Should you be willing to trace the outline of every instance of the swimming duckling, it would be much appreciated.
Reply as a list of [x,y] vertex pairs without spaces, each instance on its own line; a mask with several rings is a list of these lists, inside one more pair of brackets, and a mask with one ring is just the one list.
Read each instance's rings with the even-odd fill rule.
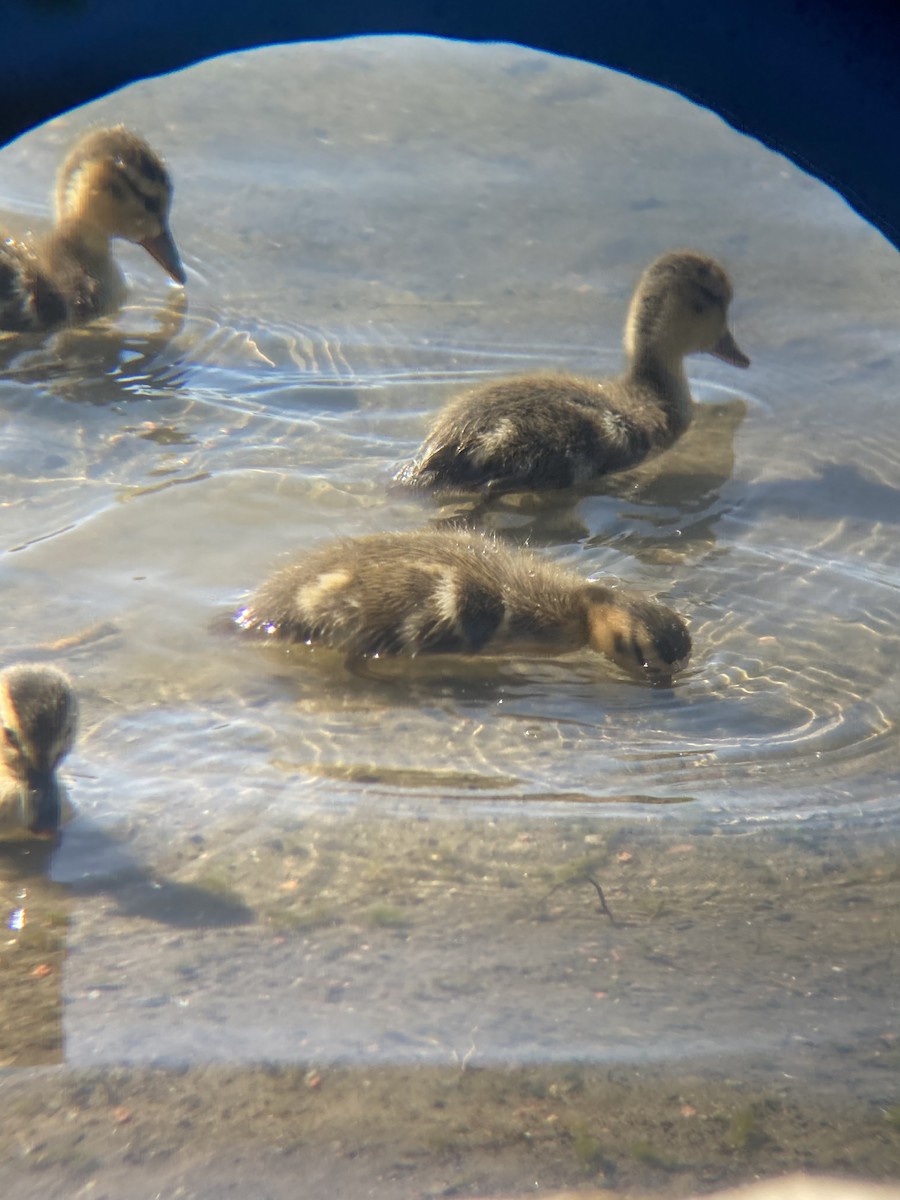
[[123,126],[91,131],[78,141],[61,165],[56,180],[55,223],[52,232],[30,244],[0,239],[0,329],[10,331],[42,331],[67,323],[84,323],[114,308],[125,298],[125,280],[111,253],[111,239],[122,238],[142,245],[178,284],[185,284],[186,276],[168,224],[173,189],[166,168],[145,140]]
[[440,415],[414,461],[397,472],[396,482],[423,488],[497,492],[570,487],[636,465],[650,453],[670,446],[690,424],[693,403],[683,365],[684,355],[704,350],[738,367],[749,367],[749,360],[738,347],[725,322],[733,290],[725,270],[715,261],[694,251],[674,251],[660,257],[644,270],[631,300],[624,335],[627,364],[621,376],[599,382],[566,374],[531,374],[478,386],[451,402]]
[[350,662],[365,657],[448,653],[557,655],[589,646],[632,674],[653,680],[667,680],[688,658],[692,642],[683,619],[668,608],[637,595],[587,580],[537,557],[475,532],[452,530],[380,533],[325,544],[272,576],[234,617],[238,625],[284,641],[318,644],[343,650]]
[[15,833],[54,834],[71,813],[71,808],[54,772],[73,744],[77,722],[77,703],[67,676],[51,666],[23,664],[10,667],[0,673],[0,832],[6,836]]

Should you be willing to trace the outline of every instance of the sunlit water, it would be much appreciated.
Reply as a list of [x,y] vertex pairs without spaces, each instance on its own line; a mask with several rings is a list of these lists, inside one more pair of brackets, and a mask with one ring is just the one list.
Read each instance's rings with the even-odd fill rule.
[[[615,73],[510,47],[390,39],[278,48],[237,55],[139,85],[54,122],[2,151],[2,221],[16,230],[41,223],[59,156],[86,125],[126,121],[165,153],[176,185],[172,227],[189,274],[185,300],[138,248],[120,247],[131,285],[127,311],[88,330],[1,342],[2,640],[7,660],[46,653],[76,677],[86,719],[69,775],[80,816],[55,860],[57,879],[113,872],[122,854],[152,874],[155,858],[192,833],[239,826],[273,833],[301,815],[330,813],[552,820],[571,814],[734,827],[851,820],[858,835],[897,836],[900,519],[896,300],[900,269],[895,251],[827,188],[687,101]],[[491,516],[494,527],[589,575],[610,575],[663,597],[691,620],[694,663],[671,693],[626,681],[595,657],[390,668],[358,680],[328,654],[276,652],[215,632],[214,622],[287,555],[336,534],[417,527],[441,515],[433,504],[389,493],[390,473],[416,447],[432,414],[459,386],[508,371],[557,364],[604,375],[618,369],[623,316],[636,275],[658,252],[691,245],[723,259],[734,277],[733,327],[753,366],[747,373],[702,356],[688,364],[700,410],[694,428],[670,455],[571,503],[507,505]],[[119,1027],[94,1028],[87,1001],[91,937],[76,930],[70,1058],[216,1054],[201,1036],[142,1029],[139,1006]],[[235,983],[240,1056],[276,1052],[262,1032],[255,1039]],[[582,1032],[544,1034],[547,1052],[582,1050]],[[346,1033],[334,1026],[320,1044],[340,1054]],[[58,653],[40,648],[85,631],[84,641]]]

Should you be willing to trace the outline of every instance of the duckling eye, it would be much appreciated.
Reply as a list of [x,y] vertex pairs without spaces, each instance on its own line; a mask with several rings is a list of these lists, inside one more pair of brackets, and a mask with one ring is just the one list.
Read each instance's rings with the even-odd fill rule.
[[161,202],[159,198],[155,197],[148,197],[144,196],[142,199],[145,210],[150,214],[155,216],[160,214],[161,208]]
[[699,284],[698,290],[703,299],[703,303],[695,300],[694,307],[696,312],[701,312],[707,307],[716,307],[721,305],[722,301],[721,297],[711,290]]
[[2,730],[3,736],[7,744],[18,752],[21,752],[22,747],[19,739],[15,731],[8,727],[4,726]]

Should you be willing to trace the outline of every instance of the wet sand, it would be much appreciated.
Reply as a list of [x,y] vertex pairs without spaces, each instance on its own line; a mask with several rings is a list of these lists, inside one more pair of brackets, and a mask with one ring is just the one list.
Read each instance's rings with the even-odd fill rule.
[[[679,1196],[795,1169],[825,1170],[874,1180],[900,1176],[900,1037],[895,996],[900,916],[900,873],[895,845],[851,843],[842,829],[728,833],[610,823],[601,834],[587,819],[522,825],[452,817],[408,822],[316,818],[259,841],[246,829],[177,849],[151,879],[125,877],[80,897],[67,974],[67,1028],[80,1049],[65,1067],[7,1073],[0,1083],[5,1118],[0,1143],[14,1196],[147,1195],[148,1178],[166,1195],[285,1195],[323,1197],[483,1195],[596,1185],[619,1193]],[[36,999],[49,980],[28,975],[30,996],[21,985],[3,991],[3,1025],[25,1045],[46,1046],[54,1025]],[[240,1019],[273,1033],[271,1060],[241,1065]],[[653,1025],[668,1047],[681,1029],[685,1059],[661,1063],[654,1051]],[[589,1040],[593,1028],[597,1051],[564,1052],[576,1029]],[[140,1042],[130,1008],[150,1009],[149,1038]],[[91,941],[90,978],[81,977],[78,942]],[[228,1009],[238,994],[255,998],[253,1014]],[[221,1065],[196,1066],[198,1044],[212,1062],[218,1038]],[[327,1054],[329,1030],[350,1054]]]

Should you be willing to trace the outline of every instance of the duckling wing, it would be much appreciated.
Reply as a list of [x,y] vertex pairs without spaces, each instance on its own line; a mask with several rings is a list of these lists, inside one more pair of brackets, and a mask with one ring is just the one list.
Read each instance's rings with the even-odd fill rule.
[[287,641],[319,644],[342,650],[352,657],[482,652],[504,621],[506,610],[503,588],[495,577],[497,552],[491,543],[442,531],[399,534],[374,534],[325,545],[279,571],[268,580],[236,617],[239,626]]
[[568,488],[605,473],[630,466],[648,454],[652,440],[648,432],[608,405],[599,384],[567,377],[553,377],[506,381],[469,394],[450,406],[440,418],[414,461],[401,469],[395,477],[398,483],[429,489],[489,490],[493,493],[512,490]]
[[33,255],[11,240],[0,242],[0,330],[22,332],[46,329],[64,322],[67,316],[67,305],[62,295],[42,270]]

